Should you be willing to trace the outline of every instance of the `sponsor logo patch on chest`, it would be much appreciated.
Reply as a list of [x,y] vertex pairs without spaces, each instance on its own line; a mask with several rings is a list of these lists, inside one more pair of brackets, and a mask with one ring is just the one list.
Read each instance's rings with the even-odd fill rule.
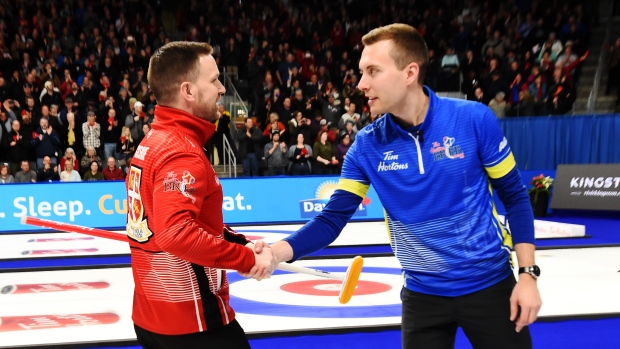
[[399,155],[394,153],[394,151],[388,151],[383,153],[384,157],[379,163],[377,171],[381,172],[382,171],[389,171],[404,170],[408,169],[408,163],[398,163]]
[[455,144],[455,137],[444,136],[442,141],[443,145],[438,142],[433,142],[433,146],[430,151],[435,161],[439,161],[445,159],[461,159],[465,157],[465,155],[460,146]]

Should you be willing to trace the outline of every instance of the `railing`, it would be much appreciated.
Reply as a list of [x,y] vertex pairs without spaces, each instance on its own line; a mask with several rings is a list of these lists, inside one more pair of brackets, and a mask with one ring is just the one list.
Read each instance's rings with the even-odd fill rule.
[[[593,86],[588,99],[587,106],[587,114],[594,114],[596,110],[596,103],[598,96],[598,91],[600,83],[601,77],[606,66],[605,62],[607,55],[607,51],[603,48],[599,55],[598,61],[598,65],[593,82]],[[610,1],[611,7],[607,13],[609,14],[605,34],[603,41],[604,46],[609,40],[611,33],[613,22],[613,17],[614,1]]]
[[229,178],[233,177],[237,177],[236,162],[236,157],[232,148],[228,141],[227,137],[223,137],[223,159],[222,159],[225,172],[228,172],[228,176]]

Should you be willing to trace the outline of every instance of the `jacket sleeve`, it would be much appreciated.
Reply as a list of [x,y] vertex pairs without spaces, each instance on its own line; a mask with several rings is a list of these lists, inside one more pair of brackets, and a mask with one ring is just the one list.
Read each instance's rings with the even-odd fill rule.
[[[169,158],[157,171],[154,177],[153,194],[153,206],[157,208],[157,214],[152,217],[156,234],[153,238],[161,249],[180,258],[202,266],[224,269],[232,269],[247,273],[254,265],[255,261],[253,251],[242,245],[226,240],[221,226],[217,227],[209,227],[200,223],[197,218],[207,210],[211,214],[221,213],[221,199],[214,207],[204,208],[211,196],[216,195],[214,191],[222,189],[209,187],[208,180],[213,174],[207,172],[207,168],[202,165],[202,159],[196,154],[183,153]],[[175,173],[181,184],[185,182],[187,177],[194,178],[193,182],[180,186],[178,191],[176,185],[172,190],[164,184],[168,179],[171,173]]]

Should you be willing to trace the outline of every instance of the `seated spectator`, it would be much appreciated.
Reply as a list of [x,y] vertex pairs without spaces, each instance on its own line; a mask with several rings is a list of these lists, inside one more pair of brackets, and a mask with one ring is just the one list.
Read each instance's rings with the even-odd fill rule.
[[60,173],[60,180],[63,182],[77,182],[81,181],[81,178],[78,172],[78,171],[73,170],[73,165],[74,159],[67,159],[65,163],[65,170]]
[[266,160],[267,164],[267,176],[286,175],[286,166],[287,160],[286,156],[287,148],[286,144],[284,142],[280,142],[280,131],[274,130],[272,133],[272,138],[270,142],[265,145],[264,150],[264,156]]
[[99,166],[97,162],[93,161],[91,164],[91,170],[85,173],[83,179],[85,181],[94,181],[105,180],[105,178],[102,172],[100,171],[99,170]]
[[41,168],[43,165],[43,159],[45,156],[49,156],[53,165],[57,165],[57,153],[60,146],[60,139],[56,131],[52,129],[52,127],[48,125],[48,120],[42,117],[39,122],[40,126],[37,130],[31,143],[35,150],[37,162],[37,168]]
[[[151,124],[149,123],[145,123],[144,125],[143,123],[142,129],[144,136],[141,138],[135,141],[134,142],[136,149],[140,144],[142,141],[151,130]],[[234,143],[231,138],[229,141],[232,147],[234,144]]]
[[0,184],[14,183],[15,182],[14,178],[9,172],[9,170],[8,163],[3,163],[1,164],[0,165]]
[[[60,163],[60,170],[61,172],[65,170],[65,164],[67,159],[72,159],[76,160],[78,158],[77,157],[73,148],[69,147],[65,150],[65,155],[61,158]],[[74,166],[74,170],[79,171],[79,166],[78,161],[73,161]]]
[[109,157],[107,160],[107,167],[105,167],[102,171],[103,175],[106,180],[124,180],[125,178],[125,173],[122,169],[117,167],[116,164],[116,159],[113,157]]
[[102,162],[100,157],[97,154],[95,148],[91,146],[87,148],[86,153],[82,158],[81,160],[80,167],[82,173],[85,173],[89,171],[91,166],[90,166],[93,161],[95,161],[101,166]]
[[293,176],[298,175],[307,175],[311,174],[311,167],[310,159],[313,153],[312,149],[309,145],[305,144],[304,135],[301,133],[297,135],[297,140],[296,144],[291,146],[287,152],[287,156],[290,162],[289,165],[289,174]]
[[313,156],[315,160],[315,163],[313,167],[313,173],[320,175],[331,175],[334,171],[334,167],[338,165],[338,160],[335,158],[334,153],[333,145],[328,139],[328,132],[323,130],[319,132],[318,139],[314,144],[313,149]]
[[37,174],[37,182],[49,182],[56,181],[60,179],[58,172],[58,166],[52,165],[50,157],[46,156],[43,160],[43,167],[38,169]]
[[535,77],[533,81],[529,86],[529,92],[532,96],[534,100],[534,116],[547,115],[546,104],[548,95],[547,94],[547,89],[546,82],[543,81],[543,76],[539,74]]
[[15,182],[18,183],[28,183],[30,182],[35,183],[37,180],[37,173],[30,169],[30,165],[28,161],[27,160],[23,160],[22,162],[21,160],[21,171],[17,172],[15,176]]
[[116,144],[116,151],[119,155],[119,166],[123,167],[126,166],[126,160],[132,157],[134,153],[136,148],[132,135],[130,128],[126,126],[123,126],[121,135]]
[[503,92],[498,92],[495,97],[494,99],[489,102],[489,108],[493,111],[497,118],[502,118],[506,116],[506,112],[509,106],[505,100],[505,93]]

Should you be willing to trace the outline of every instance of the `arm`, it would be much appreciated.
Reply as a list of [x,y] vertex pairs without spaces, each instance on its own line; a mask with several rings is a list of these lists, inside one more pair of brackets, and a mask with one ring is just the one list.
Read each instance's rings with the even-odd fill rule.
[[[158,214],[153,217],[154,230],[158,232],[157,243],[161,249],[180,258],[202,266],[224,269],[232,269],[244,272],[248,271],[254,266],[255,260],[254,254],[251,249],[237,243],[226,241],[222,233],[222,227],[215,228],[201,223],[197,218],[204,211],[202,207],[206,204],[204,200],[209,195],[208,180],[211,176],[197,154],[178,154],[168,159],[158,170],[155,176],[153,192],[153,202],[157,205]],[[194,177],[201,179],[194,184],[193,198],[184,195],[178,191],[164,191],[164,182],[169,172],[183,173],[188,168]]]

